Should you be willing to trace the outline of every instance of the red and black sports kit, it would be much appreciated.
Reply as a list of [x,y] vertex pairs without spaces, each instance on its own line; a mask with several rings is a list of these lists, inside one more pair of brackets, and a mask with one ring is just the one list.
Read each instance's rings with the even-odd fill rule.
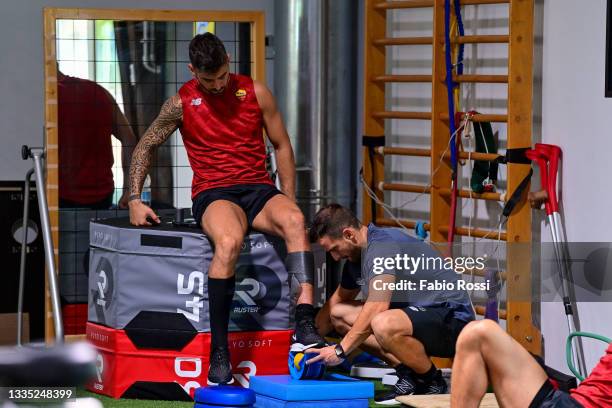
[[252,78],[242,75],[230,74],[226,89],[220,94],[210,94],[203,90],[196,79],[192,79],[179,89],[179,94],[182,104],[183,118],[180,130],[193,173],[192,189],[193,213],[195,219],[199,224],[206,207],[214,201],[221,199],[230,201],[240,206],[246,214],[249,225],[271,197],[281,192],[275,188],[266,168],[266,152],[263,135],[263,115],[258,103]]

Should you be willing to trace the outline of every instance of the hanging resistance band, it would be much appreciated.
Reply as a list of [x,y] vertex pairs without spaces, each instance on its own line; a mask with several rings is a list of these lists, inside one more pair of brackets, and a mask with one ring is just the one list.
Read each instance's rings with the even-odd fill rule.
[[[456,135],[455,105],[454,100],[454,90],[457,84],[453,80],[453,74],[454,68],[452,58],[451,37],[451,7],[450,0],[445,0],[445,47],[446,81],[448,105],[450,136],[450,157],[452,173],[451,178],[451,202],[449,226],[447,238],[450,247],[454,239],[457,200],[457,181],[458,151]],[[464,34],[463,25],[461,17],[460,0],[455,0],[455,14],[457,18],[460,36]],[[462,43],[459,47],[457,66],[457,74],[463,74],[463,66],[462,62],[463,56],[463,47]]]

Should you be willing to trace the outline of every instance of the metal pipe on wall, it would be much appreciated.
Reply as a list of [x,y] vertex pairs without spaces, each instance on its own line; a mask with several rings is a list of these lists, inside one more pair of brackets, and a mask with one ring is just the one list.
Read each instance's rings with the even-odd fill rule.
[[274,85],[276,97],[291,139],[296,158],[296,192],[298,203],[309,220],[320,206],[333,201],[353,207],[355,198],[355,173],[356,149],[354,141],[355,130],[356,46],[356,10],[351,0],[276,0],[275,5],[275,36]]

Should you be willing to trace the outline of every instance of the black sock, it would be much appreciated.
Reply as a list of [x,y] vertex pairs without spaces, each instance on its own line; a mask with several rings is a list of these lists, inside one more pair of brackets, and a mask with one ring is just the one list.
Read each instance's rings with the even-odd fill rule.
[[315,311],[313,305],[302,303],[304,304],[299,304],[296,306],[295,313],[295,318],[296,322],[299,322],[305,318],[314,319]]
[[210,320],[211,340],[211,348],[222,347],[228,348],[228,329],[230,310],[235,289],[235,279],[232,275],[232,277],[225,279],[208,278],[209,314]]
[[426,372],[421,374],[415,373],[415,379],[419,381],[424,383],[428,383],[432,381],[434,378],[437,372],[437,370],[436,366],[432,363],[430,369]]
[[401,363],[397,365],[393,368],[396,370],[396,374],[400,377],[406,376],[410,376],[413,372],[410,368],[405,365]]

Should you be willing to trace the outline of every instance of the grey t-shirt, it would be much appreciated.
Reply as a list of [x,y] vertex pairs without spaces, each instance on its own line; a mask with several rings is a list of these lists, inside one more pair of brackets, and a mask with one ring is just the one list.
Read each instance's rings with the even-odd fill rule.
[[[426,284],[443,283],[456,283],[459,279],[458,275],[451,269],[438,267],[441,263],[432,261],[441,258],[440,254],[432,247],[426,243],[405,233],[401,230],[396,228],[382,228],[369,224],[368,229],[368,241],[366,249],[362,252],[361,265],[349,262],[344,266],[341,282],[342,287],[348,289],[354,289],[360,286],[365,300],[369,295],[369,286],[373,278],[381,274],[395,275],[395,281],[413,282],[412,289],[394,290],[392,300],[393,306],[406,305],[429,307],[434,306],[452,308],[454,313],[454,317],[467,322],[474,319],[474,313],[468,294],[465,290],[432,289]],[[411,264],[405,262],[406,257],[421,258],[422,262],[426,260],[433,260],[424,268],[419,268],[413,271],[403,267]],[[402,268],[397,268],[398,257]]]

